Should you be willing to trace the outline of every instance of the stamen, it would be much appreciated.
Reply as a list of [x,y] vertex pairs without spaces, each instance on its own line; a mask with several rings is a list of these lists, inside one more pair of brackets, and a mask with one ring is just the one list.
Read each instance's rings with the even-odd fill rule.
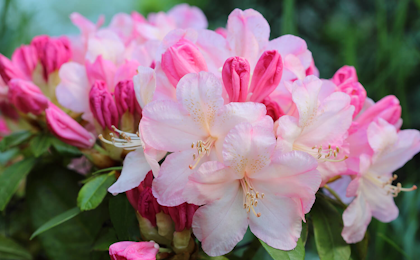
[[202,140],[197,141],[197,143],[192,143],[191,148],[192,148],[196,147],[197,151],[197,157],[196,154],[193,154],[193,159],[195,160],[195,164],[193,165],[189,165],[189,167],[191,170],[197,167],[197,166],[202,158],[206,155],[208,156],[209,155],[214,143],[217,139],[211,136],[209,136],[206,141],[203,142]]
[[377,185],[384,189],[386,191],[387,195],[392,195],[393,197],[397,197],[400,192],[406,192],[413,191],[417,189],[417,185],[414,185],[410,188],[403,188],[401,183],[398,182],[396,185],[392,185],[392,182],[396,180],[399,177],[395,174],[385,182],[380,179],[382,177],[378,176],[376,177],[378,178],[373,178],[371,175],[367,174],[367,178],[371,180]]
[[122,148],[126,150],[134,150],[144,146],[144,145],[140,137],[139,131],[135,134],[122,131],[118,129],[114,126],[111,128],[123,138],[116,138],[114,134],[115,133],[110,133],[111,141],[104,138],[102,134],[98,136],[101,141],[108,144],[112,145],[118,148]]
[[327,148],[323,149],[322,145],[318,146],[314,146],[310,149],[307,147],[299,145],[294,145],[294,150],[298,150],[303,151],[308,153],[319,160],[323,161],[336,162],[341,162],[347,159],[348,157],[349,156],[344,156],[344,157],[340,159],[336,158],[338,157],[340,152],[340,148],[338,146],[334,147],[330,144],[328,144]]
[[243,194],[244,208],[247,212],[248,213],[252,211],[256,217],[260,217],[262,213],[258,213],[255,211],[255,207],[257,207],[258,203],[258,198],[264,199],[264,193],[260,193],[254,190],[254,189],[251,185],[249,179],[246,177],[240,180],[240,182],[243,190]]

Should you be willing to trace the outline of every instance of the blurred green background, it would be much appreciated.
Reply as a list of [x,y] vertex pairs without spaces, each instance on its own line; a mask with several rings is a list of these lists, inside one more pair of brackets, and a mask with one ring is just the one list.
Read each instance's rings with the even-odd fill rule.
[[[400,99],[403,110],[403,128],[420,128],[420,0],[310,0],[302,1],[286,0],[282,1],[264,0],[196,0],[188,1],[166,0],[126,0],[122,1],[100,0],[0,0],[0,53],[10,57],[13,50],[21,44],[29,43],[32,37],[39,34],[56,35],[78,33],[77,28],[72,25],[68,17],[71,12],[77,11],[95,22],[100,14],[105,14],[107,23],[116,12],[129,12],[136,10],[145,15],[149,12],[166,11],[177,3],[184,2],[200,7],[208,18],[210,30],[225,25],[228,15],[235,8],[245,9],[254,8],[263,14],[271,26],[271,38],[290,33],[306,39],[322,78],[331,78],[335,71],[343,65],[352,65],[356,67],[360,81],[367,90],[369,97],[376,101],[386,95],[393,94]],[[419,259],[420,251],[419,213],[420,209],[420,191],[401,194],[395,200],[400,209],[400,217],[388,225],[374,220],[369,227],[370,241],[368,259]],[[420,185],[420,155],[396,172],[404,186]],[[317,259],[316,250],[309,238],[307,246],[307,259]]]

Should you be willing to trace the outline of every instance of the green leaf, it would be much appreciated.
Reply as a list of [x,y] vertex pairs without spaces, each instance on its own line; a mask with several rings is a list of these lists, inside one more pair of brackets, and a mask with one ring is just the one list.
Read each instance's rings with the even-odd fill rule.
[[129,202],[125,194],[120,194],[111,198],[110,197],[109,206],[109,212],[111,220],[117,234],[118,239],[121,241],[125,241],[134,240],[140,235],[139,233],[138,222],[136,218],[136,214],[135,211]]
[[0,164],[2,165],[6,165],[10,160],[14,158],[18,155],[20,151],[19,148],[15,147],[15,148],[8,149],[7,151],[3,152],[0,153]]
[[30,146],[35,157],[38,157],[44,153],[48,151],[48,150],[51,145],[51,141],[52,137],[48,135],[44,134],[39,134],[41,135],[36,135],[35,137],[31,139],[30,144]]
[[369,235],[367,231],[363,240],[355,244],[352,244],[351,247],[351,255],[350,259],[353,260],[362,260],[366,259],[367,255],[368,247]]
[[66,156],[76,157],[81,155],[82,154],[78,148],[74,146],[67,144],[56,138],[52,138],[51,141],[52,146],[53,146],[58,153],[63,155]]
[[67,211],[60,214],[61,215],[56,216],[48,221],[40,227],[31,235],[30,240],[31,240],[38,235],[54,227],[59,225],[76,216],[81,212],[79,208],[75,207]]
[[223,256],[215,256],[217,257],[208,256],[205,252],[201,251],[200,251],[194,255],[192,259],[201,260],[230,260],[227,257]]
[[340,260],[342,259],[347,260],[350,258],[351,250],[349,245],[342,239],[341,233],[343,226],[341,215],[335,208],[335,207],[321,196],[317,196],[316,201],[311,211],[311,215],[313,224],[315,241],[318,253],[321,260]]
[[[44,166],[35,168],[28,177],[26,189],[26,202],[29,208],[30,218],[34,230],[61,213],[76,207],[76,199],[80,188],[78,183],[84,178],[77,173],[53,164],[49,164]],[[45,255],[44,259],[57,260],[92,260],[92,246],[98,235],[105,220],[109,217],[107,209],[107,205],[104,203],[94,210],[80,213],[80,214],[53,228],[37,236],[34,240],[39,241]]]
[[114,243],[118,242],[118,241],[115,230],[114,228],[105,228],[101,233],[99,236],[98,240],[95,243],[93,247],[93,250],[98,251],[107,251],[109,250],[109,246],[113,244]]
[[33,258],[32,257],[28,251],[17,243],[11,239],[5,237],[1,235],[0,236],[0,259],[21,260],[30,260]]
[[264,248],[274,260],[303,260],[305,256],[305,249],[303,245],[302,240],[299,238],[297,245],[295,249],[289,251],[285,251],[277,249],[271,247],[261,240],[260,241]]
[[3,211],[14,193],[17,189],[20,182],[31,170],[34,166],[37,160],[33,158],[29,158],[18,162],[7,168],[0,176],[1,189],[0,190],[0,211]]
[[115,167],[111,167],[103,169],[101,169],[92,173],[92,175],[97,175],[95,174],[106,172],[110,172],[115,170],[115,171],[119,170],[118,171],[122,170],[123,167],[121,166],[117,166]]
[[101,175],[93,179],[84,185],[80,191],[78,195],[77,202],[78,207],[83,211],[95,209],[103,200],[107,193],[107,189],[115,182],[115,174],[104,174],[106,175]]
[[[303,243],[303,244],[305,247],[306,243],[308,236],[309,229],[308,228],[308,224],[307,222],[305,223],[306,222],[302,223],[301,239]],[[306,218],[306,221],[308,221],[308,218]]]
[[3,152],[4,152],[12,147],[16,146],[21,144],[32,136],[32,134],[30,131],[24,130],[25,131],[21,131],[15,132],[9,135],[4,137],[0,142],[0,151]]
[[382,233],[377,233],[377,235],[380,239],[381,238],[390,245],[396,250],[400,253],[405,257],[408,259],[411,259],[397,244]]

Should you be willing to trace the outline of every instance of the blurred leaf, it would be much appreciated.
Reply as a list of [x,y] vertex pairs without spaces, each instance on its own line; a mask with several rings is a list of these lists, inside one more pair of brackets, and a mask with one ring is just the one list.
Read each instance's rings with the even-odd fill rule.
[[295,249],[289,251],[285,251],[277,249],[271,247],[261,240],[260,241],[264,248],[274,260],[303,260],[305,257],[305,249],[302,242],[301,238],[299,238],[298,242],[297,240],[297,245]]
[[0,176],[1,189],[0,190],[0,211],[4,210],[7,204],[17,189],[20,182],[31,170],[34,166],[36,162],[36,158],[28,158],[21,161],[17,162],[6,169]]
[[115,174],[104,174],[106,175],[101,175],[93,179],[84,185],[80,191],[78,195],[77,202],[78,207],[83,211],[95,209],[103,200],[107,193],[107,189],[115,182]]
[[30,146],[35,157],[38,157],[47,151],[51,145],[51,141],[52,137],[48,135],[44,134],[39,134],[32,138],[30,142]]
[[315,203],[311,211],[311,216],[313,224],[316,247],[321,260],[339,260],[343,259],[348,260],[350,256],[351,252],[350,246],[342,239],[341,233],[343,226],[341,215],[334,207],[334,206],[320,196],[317,196]]
[[365,236],[362,241],[359,242],[351,245],[351,255],[350,259],[353,260],[362,260],[366,259],[367,255],[368,247],[368,240],[369,242],[368,236],[368,232],[366,232]]
[[412,259],[396,244],[396,243],[387,237],[382,233],[377,233],[377,236],[381,238],[395,249],[405,257],[408,259]]
[[113,244],[114,243],[118,242],[118,241],[115,230],[114,228],[105,228],[101,233],[98,238],[93,247],[93,250],[98,251],[107,251],[109,250],[109,246]]
[[67,144],[56,138],[52,138],[51,141],[52,146],[53,146],[58,153],[64,155],[62,156],[67,156],[76,157],[81,155],[81,153],[79,149],[77,147]]
[[42,233],[71,219],[76,216],[81,212],[79,208],[75,207],[67,211],[60,214],[61,215],[56,216],[48,221],[40,227],[31,235],[30,240],[31,240],[38,235]]
[[[302,225],[301,237],[303,245],[304,245],[305,247],[308,236],[309,229],[308,228],[308,224],[307,222],[303,222]],[[307,219],[306,221],[308,221]]]
[[0,151],[3,152],[13,147],[21,144],[31,137],[32,135],[33,134],[29,131],[23,130],[25,131],[18,131],[4,137],[0,142]]
[[32,257],[28,251],[17,243],[11,239],[5,237],[1,235],[0,236],[0,259],[19,260],[28,260],[32,259]]
[[120,241],[124,241],[133,240],[133,231],[137,231],[139,230],[136,217],[135,212],[125,195],[126,194],[119,194],[119,195],[112,197],[109,202],[109,212],[111,220],[117,234],[117,236]]
[[[52,164],[50,164],[34,169],[28,177],[26,193],[26,198],[29,208],[32,225],[36,228],[38,228],[59,214],[75,207],[77,195],[79,190],[79,181],[83,178],[79,174],[65,168]],[[108,216],[106,209],[108,205],[101,206],[96,209],[91,211],[83,212],[69,220],[37,236],[37,240],[41,242],[42,247],[47,259],[54,260],[91,260],[91,248],[105,220]]]
[[20,151],[19,148],[15,148],[17,147],[6,150],[8,151],[2,152],[0,154],[0,164],[4,165],[19,154]]

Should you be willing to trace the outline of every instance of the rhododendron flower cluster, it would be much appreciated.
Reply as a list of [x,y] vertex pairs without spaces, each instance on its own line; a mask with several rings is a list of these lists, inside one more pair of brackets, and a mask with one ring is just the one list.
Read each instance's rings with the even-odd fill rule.
[[206,18],[198,8],[180,4],[166,13],[150,14],[147,19],[137,13],[115,15],[108,27],[102,27],[103,17],[95,24],[75,12],[70,19],[80,29],[81,35],[56,37],[41,36],[34,38],[30,45],[18,48],[10,60],[0,56],[0,96],[4,116],[13,121],[10,110],[27,119],[44,122],[49,130],[63,142],[79,147],[88,160],[99,168],[124,163],[121,173],[108,190],[113,195],[125,192],[137,215],[143,239],[151,242],[119,242],[108,248],[111,259],[155,259],[163,247],[172,247],[175,253],[193,253],[195,243],[192,234],[200,241],[203,251],[212,257],[227,254],[242,240],[248,228],[258,238],[274,249],[293,250],[301,236],[302,225],[315,202],[317,193],[327,189],[348,204],[342,216],[344,227],[340,232],[347,243],[356,243],[362,240],[373,216],[384,223],[397,219],[398,211],[393,199],[401,192],[415,190],[416,186],[404,188],[393,173],[420,151],[420,133],[416,130],[402,130],[401,107],[396,96],[388,96],[375,103],[369,98],[353,66],[343,66],[329,79],[321,79],[311,52],[302,38],[288,34],[269,41],[271,27],[258,11],[235,9],[228,17],[226,28],[208,31]]

